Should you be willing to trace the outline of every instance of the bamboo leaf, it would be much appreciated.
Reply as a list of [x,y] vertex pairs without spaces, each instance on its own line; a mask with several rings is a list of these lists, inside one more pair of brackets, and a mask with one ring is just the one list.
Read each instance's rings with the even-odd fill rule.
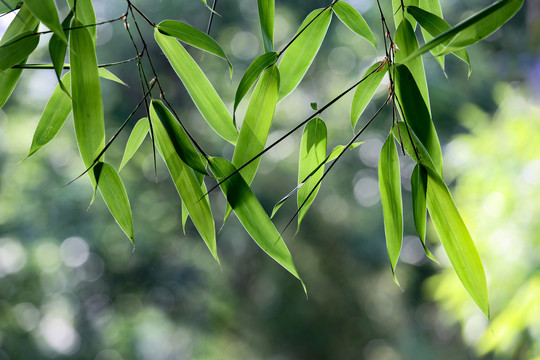
[[381,150],[379,165],[379,182],[381,201],[383,211],[384,225],[387,249],[391,265],[394,281],[399,285],[398,281],[395,274],[395,270],[401,249],[403,233],[403,214],[401,194],[400,172],[398,156],[393,136],[391,133],[387,139]]
[[233,113],[233,117],[240,102],[255,83],[259,77],[263,70],[274,64],[277,60],[277,52],[270,52],[262,55],[255,59],[250,65],[244,74],[240,82],[236,91],[235,98],[234,108]]
[[[306,291],[305,285],[298,274],[289,251],[281,236],[248,185],[240,174],[236,173],[220,185],[229,205],[231,206],[241,223],[256,243],[270,256],[300,281],[305,291]],[[209,164],[212,171],[218,180],[222,180],[235,171],[235,168],[228,160],[220,158],[210,158]]]
[[59,20],[58,14],[54,0],[24,0],[24,2],[28,7],[31,12],[45,25],[57,35],[59,39],[67,45],[67,40],[62,26]]
[[[310,24],[296,39],[288,48],[285,52],[279,65],[282,81],[280,89],[279,100],[281,100],[297,87],[312,63],[321,45],[330,24],[332,13],[330,9],[318,9],[310,13],[302,23],[297,34],[309,24]],[[313,22],[312,20],[318,15],[319,15]]]
[[463,285],[471,297],[488,318],[490,318],[490,310],[487,284],[484,269],[479,255],[469,232],[460,214],[446,185],[438,173],[428,168],[427,206],[436,231],[451,262],[454,269]]
[[426,237],[427,205],[426,200],[428,176],[427,175],[427,170],[421,165],[417,164],[415,167],[411,176],[412,199],[413,207],[413,215],[415,226],[426,256],[435,262],[438,263],[438,262],[426,245]]
[[233,123],[232,118],[219,96],[201,69],[184,48],[175,38],[162,34],[156,29],[154,33],[156,41],[164,53],[189,93],[191,98],[199,110],[202,115],[215,132],[229,142],[235,145],[238,134],[237,130]]
[[[427,150],[414,132],[412,128],[406,126],[403,121],[398,121],[399,131],[395,125],[392,130],[395,137],[398,141],[402,141],[405,150],[414,161],[420,164],[424,167],[429,168],[435,171],[439,172]],[[401,132],[401,136],[399,135]]]
[[[74,15],[82,25],[89,25],[96,24],[95,12],[92,4],[92,0],[68,0],[68,3],[71,9],[73,10],[76,1],[76,11]],[[90,26],[87,28],[91,35],[95,46],[96,44],[96,26]]]
[[[66,55],[67,49],[67,40],[65,40],[69,38],[69,30],[64,30],[65,39],[61,39],[57,34],[53,34],[49,42],[49,51],[50,55],[58,81],[60,86],[64,92],[69,95],[69,93],[66,87],[63,87],[63,83],[60,81]],[[71,20],[73,16],[73,12],[71,10],[62,23],[62,28],[68,28],[70,24]]]
[[415,19],[405,12],[401,5],[403,3],[406,9],[409,6],[418,6],[420,0],[392,0],[392,4],[395,24],[396,29],[401,25],[403,18],[403,14],[405,14],[405,18],[409,21],[414,29],[416,26]]
[[[280,84],[280,74],[277,66],[273,65],[264,71],[255,88],[248,106],[234,153],[232,162],[235,167],[239,167],[243,165],[263,150],[266,142],[274,113],[277,101]],[[240,172],[247,184],[251,184],[260,162],[260,157],[240,171]]]
[[[442,9],[439,0],[419,0],[418,8],[422,9],[427,12],[434,14],[442,20],[443,16],[442,13]],[[428,25],[424,22],[423,24],[415,15],[408,11],[415,6],[411,6],[406,8],[408,14],[412,15],[415,20],[420,24],[424,40],[424,44],[428,42],[436,36],[445,31],[445,29],[436,34],[432,34],[425,26]],[[440,65],[444,73],[445,70],[445,56],[434,56]],[[433,55],[438,54],[442,50],[442,46],[440,46],[435,48],[431,51]],[[444,23],[448,25],[448,29],[450,26],[443,20]]]
[[133,128],[129,138],[127,142],[122,160],[119,169],[120,172],[124,166],[125,166],[135,153],[138,149],[146,137],[146,136],[149,131],[149,122],[147,117],[142,117],[136,124]]
[[178,21],[170,20],[166,20],[161,22],[157,25],[157,29],[162,33],[174,37],[179,40],[223,59],[228,63],[230,73],[232,77],[232,65],[221,47],[213,38],[190,25]]
[[98,188],[109,210],[118,224],[131,241],[134,242],[133,223],[130,205],[126,190],[118,174],[114,168],[107,163],[100,162],[94,166],[93,170],[96,180]]
[[206,168],[202,161],[201,156],[197,151],[182,127],[170,111],[165,106],[160,100],[152,100],[150,109],[150,113],[152,124],[159,121],[163,125],[176,152],[183,162],[196,171],[204,175],[208,175]]
[[24,61],[35,49],[39,42],[39,36],[33,31],[24,31],[0,45],[0,71],[4,71],[15,65],[17,65]]
[[344,24],[355,33],[364,38],[371,43],[376,50],[376,41],[373,33],[364,19],[358,11],[352,6],[348,3],[344,1],[338,1],[331,7],[334,12],[342,22]]
[[424,53],[445,42],[450,42],[441,55],[459,49],[472,44],[488,36],[500,27],[513,16],[520,9],[523,4],[523,0],[499,0],[486,8],[439,35],[409,55],[402,62],[408,61]]
[[[387,66],[385,66],[380,70],[375,72],[358,85],[357,89],[355,91],[351,106],[351,122],[353,129],[354,129],[361,115],[374,95],[382,80],[387,72]],[[381,63],[376,63],[369,68],[364,74],[363,77],[364,77],[379,67]]]
[[152,122],[156,142],[156,146],[160,154],[164,160],[182,201],[199,233],[203,239],[214,258],[219,262],[217,251],[215,231],[215,226],[208,196],[205,196],[206,192],[206,188],[204,182],[200,183],[196,172],[185,163],[182,160],[176,151],[175,147],[161,121]]
[[23,3],[23,1],[17,0],[2,0],[0,3],[0,14],[2,14],[13,11],[21,7]]
[[[301,140],[299,160],[299,165],[298,180],[300,184],[326,157],[327,135],[327,131],[326,126],[323,120],[319,118],[314,118],[306,124]],[[312,174],[302,187],[298,189],[297,204],[300,209],[298,215],[298,228],[304,217],[315,198],[320,187],[319,181],[322,177],[324,173],[324,167],[319,167],[321,168]],[[315,190],[308,199],[308,197],[314,188]]]
[[262,34],[263,43],[265,52],[269,52],[273,51],[274,24],[275,12],[275,0],[258,0],[258,7],[259,17]]
[[98,71],[100,77],[108,80],[116,82],[125,86],[127,86],[127,84],[125,83],[119,78],[114,74],[105,68],[99,68]]

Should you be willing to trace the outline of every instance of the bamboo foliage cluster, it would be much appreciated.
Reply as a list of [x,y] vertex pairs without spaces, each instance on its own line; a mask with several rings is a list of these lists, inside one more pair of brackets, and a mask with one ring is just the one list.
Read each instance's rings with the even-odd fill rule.
[[[454,55],[470,65],[467,47],[490,35],[512,17],[522,6],[524,0],[499,0],[453,27],[444,20],[439,0],[392,0],[393,21],[386,18],[379,1],[390,0],[376,0],[380,14],[382,30],[377,37],[358,11],[344,0],[334,0],[325,8],[312,10],[289,41],[280,51],[274,48],[275,0],[257,0],[264,53],[252,61],[236,87],[232,114],[198,64],[185,49],[188,45],[223,59],[232,73],[232,64],[219,44],[208,34],[180,21],[166,19],[155,25],[131,0],[126,0],[126,11],[118,17],[97,23],[91,0],[68,0],[69,12],[61,19],[54,0],[1,0],[0,13],[16,11],[16,15],[0,41],[0,106],[5,106],[24,68],[51,68],[58,78],[58,85],[52,94],[37,125],[28,156],[33,154],[53,139],[72,112],[76,138],[86,171],[82,175],[89,176],[96,194],[98,190],[121,229],[134,242],[133,222],[128,196],[118,172],[126,165],[148,136],[165,163],[182,201],[183,225],[190,218],[215,259],[219,262],[214,218],[208,194],[219,186],[227,200],[226,219],[233,211],[254,241],[271,257],[302,282],[282,236],[250,188],[262,156],[294,132],[303,128],[298,167],[298,186],[275,205],[272,217],[287,199],[297,194],[298,227],[312,203],[326,175],[346,152],[360,145],[359,138],[385,106],[392,107],[393,122],[379,159],[379,181],[387,246],[394,281],[403,237],[403,212],[398,152],[406,153],[417,163],[411,178],[414,222],[427,256],[436,261],[425,243],[427,212],[462,284],[482,311],[489,317],[488,291],[483,266],[470,235],[443,180],[442,152],[432,118],[426,76],[421,55],[430,52],[444,71],[445,55]],[[275,142],[266,144],[277,104],[298,87],[316,56],[334,17],[376,48],[378,39],[384,43],[385,57],[371,66],[359,80],[320,108],[312,104],[314,112]],[[104,106],[101,94],[100,77],[122,83],[113,73],[97,62],[96,31],[98,25],[116,21],[123,22],[135,49],[135,58],[119,62],[138,61],[141,88],[143,95],[139,103],[111,139],[105,140]],[[154,28],[154,39],[172,66],[199,112],[217,135],[234,146],[232,159],[219,158],[206,153],[184,125],[166,97],[138,22]],[[327,129],[321,114],[346,94],[355,90],[351,106],[351,124],[354,130],[384,78],[389,78],[388,97],[348,142],[327,153]],[[122,130],[141,111],[145,115],[134,125],[118,170],[105,160],[106,151]],[[37,47],[41,34],[52,33],[49,43],[50,64],[26,64],[27,58]],[[236,110],[251,90],[241,128],[236,125]],[[211,189],[206,188],[205,177],[218,182]],[[50,30],[38,32],[40,22]],[[203,0],[212,15],[215,11]],[[142,66],[144,57],[150,66]]]

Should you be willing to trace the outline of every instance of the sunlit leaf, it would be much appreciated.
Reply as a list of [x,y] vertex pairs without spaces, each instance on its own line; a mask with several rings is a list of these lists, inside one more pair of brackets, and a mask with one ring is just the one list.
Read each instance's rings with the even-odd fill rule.
[[[326,125],[322,119],[318,118],[314,118],[306,124],[301,140],[299,160],[299,165],[298,180],[300,184],[326,157],[327,135]],[[304,217],[315,198],[320,187],[321,186],[317,184],[324,174],[324,168],[322,167],[308,179],[302,187],[298,189],[298,194],[297,201],[299,209],[298,218],[298,228]],[[313,194],[310,194],[314,188]]]
[[392,0],[392,4],[395,24],[395,27],[398,28],[401,23],[403,19],[403,14],[405,14],[405,18],[409,21],[414,28],[416,27],[416,23],[414,18],[407,14],[401,5],[402,1],[406,8],[409,6],[418,6],[420,0]]
[[99,162],[94,166],[93,170],[95,178],[96,178],[97,186],[109,210],[118,224],[131,241],[134,242],[133,223],[130,205],[126,190],[118,174],[114,168],[107,163]]
[[[72,0],[68,0],[68,3],[71,9],[73,10],[75,1],[76,1],[76,11],[74,15],[78,20],[82,24],[87,25],[96,24],[95,12],[92,4],[92,0]],[[88,29],[92,37],[95,46],[96,43],[96,36],[97,26],[89,26]]]
[[426,256],[436,262],[438,262],[426,245],[426,233],[427,211],[426,195],[427,193],[427,170],[421,165],[417,164],[415,167],[411,176],[412,201],[413,209],[413,216],[416,230],[422,244]]
[[[289,251],[281,236],[248,185],[240,174],[236,173],[230,177],[227,181],[223,182],[220,186],[229,204],[244,227],[256,243],[269,255],[276,261],[293,275],[300,280],[305,291],[305,286],[298,274]],[[228,160],[220,158],[210,158],[210,168],[219,181],[223,179],[236,170],[235,168]]]
[[[67,49],[67,41],[65,40],[69,38],[69,30],[64,30],[65,39],[60,38],[57,34],[53,34],[49,42],[49,51],[56,75],[60,86],[63,87],[62,90],[69,94],[68,88],[64,87],[62,82],[60,81]],[[62,23],[62,28],[68,28],[73,17],[73,13],[71,10]]]
[[263,43],[265,52],[269,52],[273,51],[274,24],[275,12],[275,0],[258,0],[258,7],[259,17],[262,34]]
[[[424,21],[419,21],[418,17],[415,16],[409,11],[413,8],[418,8],[422,9],[427,12],[431,13],[442,20],[450,29],[450,26],[443,20],[442,9],[439,0],[420,0],[418,6],[419,7],[411,6],[406,8],[408,14],[412,15],[414,19],[418,22],[421,27],[421,29],[425,43],[429,42],[433,37],[438,35],[446,30],[446,29],[440,31],[439,33],[434,34],[426,28],[432,26]],[[435,56],[435,57],[444,73],[445,65],[445,56]],[[440,53],[443,47],[440,46],[435,48],[431,51],[433,55]],[[433,25],[439,26],[436,22]]]
[[403,235],[403,214],[401,193],[400,172],[398,156],[393,136],[391,133],[387,139],[381,150],[378,173],[379,173],[379,184],[382,207],[383,211],[384,225],[387,249],[391,265],[392,272],[395,282],[399,285],[398,281],[395,274],[395,270],[398,260],[401,248]]
[[398,127],[394,126],[392,130],[395,137],[397,141],[401,141],[403,145],[405,150],[415,162],[416,162],[427,168],[429,168],[435,171],[438,171],[430,155],[427,150],[415,134],[413,129],[406,127],[403,121],[398,121]]
[[17,65],[25,60],[36,48],[39,42],[39,36],[34,33],[34,31],[25,31],[8,40],[0,45],[0,71],[4,71],[15,65]]
[[108,80],[116,82],[125,86],[127,86],[127,84],[125,83],[119,78],[114,74],[105,68],[99,68],[98,71],[100,77]]
[[139,120],[133,128],[129,138],[127,142],[122,160],[119,169],[120,172],[124,166],[125,166],[135,153],[138,149],[146,137],[149,130],[149,123],[148,118],[144,117]]
[[333,4],[332,9],[338,17],[346,26],[359,35],[364,38],[371,43],[375,49],[376,47],[376,41],[373,33],[364,19],[358,11],[348,3],[344,1],[339,1]]
[[63,42],[67,44],[67,40],[64,33],[62,25],[60,23],[54,0],[24,0],[25,5],[27,5],[29,9],[38,19],[58,36]]
[[460,215],[451,195],[446,185],[438,173],[432,170],[428,169],[427,205],[432,221],[443,246],[460,280],[471,297],[488,318],[490,318],[490,310],[487,284],[483,266],[480,258],[470,234],[463,220]]
[[157,25],[157,29],[162,33],[176,38],[181,41],[207,52],[217,56],[227,61],[231,75],[232,77],[232,65],[221,47],[213,38],[190,25],[178,21],[170,20],[166,20],[161,22]]
[[235,113],[238,106],[241,101],[249,90],[255,83],[259,77],[263,70],[272,65],[276,62],[277,58],[277,52],[270,52],[262,55],[255,59],[248,68],[244,74],[240,82],[236,91],[235,98],[234,108],[233,113]]
[[[320,47],[325,36],[331,20],[332,14],[331,9],[324,10],[320,8],[310,13],[303,22],[296,34],[310,24],[296,39],[285,52],[279,65],[279,68],[282,80],[280,88],[279,99],[281,100],[297,87],[312,63]],[[319,15],[313,22],[312,20],[318,15]]]
[[238,132],[233,123],[232,118],[219,96],[205,75],[197,64],[180,43],[174,38],[161,33],[156,28],[154,35],[157,42],[186,88],[190,96],[202,115],[215,132],[234,145],[236,143]]
[[[387,72],[387,66],[384,66],[381,70],[375,72],[358,85],[353,98],[351,106],[351,122],[353,129],[354,129],[361,115],[374,95],[382,80]],[[376,63],[366,70],[363,76],[364,77],[369,74],[380,66],[380,63]]]

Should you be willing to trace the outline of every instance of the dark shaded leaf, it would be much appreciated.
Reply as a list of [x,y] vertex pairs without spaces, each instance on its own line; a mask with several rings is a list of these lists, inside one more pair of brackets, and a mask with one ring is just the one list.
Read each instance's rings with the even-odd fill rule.
[[4,71],[15,65],[17,65],[24,61],[35,49],[39,42],[39,36],[33,31],[25,31],[8,40],[0,45],[0,71]]

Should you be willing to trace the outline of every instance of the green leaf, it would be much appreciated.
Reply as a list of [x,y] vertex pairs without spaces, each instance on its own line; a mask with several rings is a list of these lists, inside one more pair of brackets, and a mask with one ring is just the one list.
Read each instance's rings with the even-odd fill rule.
[[200,182],[196,172],[185,163],[182,160],[176,151],[175,147],[169,136],[167,131],[160,121],[156,121],[152,123],[156,141],[156,147],[164,160],[182,201],[199,233],[203,239],[214,258],[219,262],[217,250],[215,231],[215,226],[208,196],[205,195],[207,191],[204,182]]
[[332,9],[338,17],[347,27],[360,36],[364,38],[371,43],[376,50],[376,41],[373,33],[364,19],[358,11],[348,3],[344,1],[337,1],[332,7]]
[[236,91],[234,107],[233,114],[235,113],[238,106],[241,101],[259,77],[263,70],[274,64],[277,60],[277,52],[270,52],[262,55],[255,59],[250,65],[244,74],[240,82]]
[[[302,32],[290,46],[286,50],[279,65],[282,81],[280,89],[279,100],[281,100],[297,87],[312,63],[321,45],[331,21],[332,13],[330,9],[318,9],[310,13],[303,22],[297,33]],[[309,25],[303,32],[302,30],[309,24]],[[319,15],[313,22],[312,20],[318,15]]]
[[460,214],[446,185],[438,173],[428,168],[427,206],[432,221],[443,246],[461,282],[471,297],[488,318],[490,318],[490,310],[487,284],[483,266],[480,258],[470,234]]
[[[76,9],[75,16],[81,24],[85,25],[89,25],[96,24],[95,14],[92,3],[92,0],[72,0],[68,0],[68,3],[71,9],[73,9],[75,1],[76,1]],[[88,29],[93,39],[94,45],[96,45],[96,34],[97,26],[90,26],[86,29]]]
[[[59,84],[64,92],[69,95],[67,88],[63,87],[61,80],[61,76],[64,64],[64,62],[67,50],[67,40],[65,40],[69,38],[69,30],[64,30],[65,39],[61,39],[57,34],[53,34],[49,42],[49,51],[50,55]],[[73,16],[73,12],[71,10],[62,23],[62,28],[68,28],[70,24],[71,20]]]
[[346,145],[339,145],[335,147],[325,160],[324,163],[326,163],[335,160],[340,154],[346,150],[351,150],[364,143],[366,142],[364,141],[360,142],[352,143],[347,149]]
[[400,172],[398,156],[393,136],[391,133],[382,147],[379,162],[379,182],[381,201],[383,211],[384,225],[387,248],[392,270],[394,281],[399,285],[398,281],[395,274],[395,270],[398,260],[401,248],[403,235],[403,214],[401,193]]
[[265,52],[269,52],[273,51],[274,24],[275,12],[275,0],[258,0],[258,7],[259,17],[262,34],[263,43]]
[[[80,28],[71,30],[70,39],[71,88],[73,112],[76,136],[80,153],[86,168],[92,165],[94,161],[104,147],[105,143],[105,133],[103,105],[101,95],[101,91],[95,47],[91,34],[87,28]],[[77,27],[82,24],[75,18],[72,23],[72,27]],[[92,172],[90,174],[93,181]]]
[[127,84],[125,83],[114,74],[105,68],[99,68],[98,71],[100,77],[108,80],[116,82],[125,86],[127,86]]
[[166,20],[161,22],[157,25],[157,29],[162,33],[176,38],[181,41],[221,58],[227,61],[230,73],[232,77],[232,65],[221,47],[213,38],[190,25],[178,21],[170,20]]
[[23,3],[23,1],[17,0],[2,0],[0,3],[0,14],[3,14],[17,9],[21,7]]
[[[280,84],[280,74],[277,66],[273,65],[264,71],[255,88],[248,106],[234,153],[232,162],[235,167],[240,167],[257,155],[263,150],[266,142],[274,113],[277,101]],[[240,172],[247,184],[251,184],[256,173],[260,160],[260,157],[240,171]]]
[[67,45],[67,40],[62,26],[59,20],[58,14],[54,0],[24,0],[24,2],[28,7],[31,12],[45,25],[51,30]]
[[[0,45],[5,43],[22,32],[35,30],[39,22],[28,9],[27,6],[23,5],[16,16],[12,21],[0,41]],[[4,71],[0,71],[0,109],[4,106],[14,89],[22,72],[22,69],[8,69]],[[25,58],[21,63],[21,64],[26,62]]]
[[405,12],[405,17],[411,24],[415,29],[416,25],[415,19],[408,15],[401,6],[402,1],[406,8],[411,5],[418,6],[420,0],[392,0],[392,4],[395,24],[395,28],[398,28],[401,24],[403,19],[403,15]]
[[93,170],[96,180],[98,188],[109,210],[118,224],[131,241],[134,242],[133,223],[130,205],[126,190],[118,174],[114,168],[107,163],[99,162],[94,166]]
[[414,132],[429,155],[437,172],[442,173],[442,153],[436,131],[428,109],[416,82],[406,65],[397,65],[395,73],[395,86],[398,102],[402,111],[402,116],[404,116],[408,125]]
[[[314,118],[307,123],[302,136],[300,148],[298,180],[300,182],[310,174],[326,157],[327,135],[327,129],[323,120],[319,118]],[[304,217],[315,198],[320,187],[319,181],[322,177],[324,173],[324,168],[320,167],[305,183],[298,191],[297,202],[299,208],[298,219],[298,228]]]
[[238,132],[233,123],[232,118],[219,96],[205,75],[197,64],[184,48],[175,38],[162,34],[156,28],[154,35],[157,42],[186,88],[191,98],[204,118],[217,134],[234,145],[238,136]]
[[[420,8],[411,6],[406,9],[418,22],[422,28],[425,41],[428,42],[435,37],[452,28],[450,25],[440,17],[435,14],[431,13]],[[444,51],[444,46],[448,44],[448,41],[438,46],[434,47],[431,51],[441,65],[444,71],[444,56],[435,56]],[[469,76],[471,72],[471,66],[468,54],[465,49],[460,49],[452,53],[469,65]],[[439,11],[440,13],[440,6]]]
[[[305,285],[298,274],[289,251],[281,236],[248,185],[240,174],[236,173],[230,177],[227,181],[223,182],[220,186],[229,204],[246,230],[256,243],[270,256],[299,280],[306,292]],[[210,158],[210,168],[219,181],[236,171],[235,167],[227,160],[220,158]]]
[[152,100],[150,110],[150,114],[153,125],[158,121],[162,124],[166,131],[170,140],[174,147],[176,152],[183,162],[196,171],[204,175],[208,175],[206,168],[201,158],[201,156],[197,151],[182,127],[170,111],[165,106],[160,100]]
[[130,136],[127,142],[122,160],[119,169],[120,172],[124,166],[125,166],[135,153],[138,149],[146,137],[146,136],[149,131],[149,122],[147,117],[142,117],[136,124],[133,128],[131,132]]
[[185,236],[186,234],[186,227],[187,221],[189,217],[189,213],[184,201],[181,201],[182,204],[181,209],[181,215],[182,229]]
[[406,127],[405,123],[402,121],[398,121],[398,127],[394,126],[392,130],[396,140],[401,141],[403,145],[405,150],[414,161],[422,165],[435,171],[439,172],[427,150],[414,132],[414,130]]
[[449,41],[449,43],[440,55],[451,52],[472,44],[486,37],[503,25],[507,21],[520,9],[523,4],[523,0],[500,0],[439,35],[409,55],[402,62],[408,61],[430,50],[439,45]]
[[[423,10],[432,14],[439,18],[450,28],[450,26],[443,20],[442,9],[439,0],[420,0],[417,8],[423,9]],[[447,30],[445,29],[436,34],[432,34],[428,29],[427,31],[426,25],[430,27],[429,23],[419,21],[417,17],[408,10],[415,7],[411,6],[406,8],[408,14],[412,15],[415,20],[420,24],[424,40],[424,44],[428,42],[434,37]],[[445,56],[435,56],[435,57],[444,73],[445,65]],[[432,50],[432,55],[438,54],[442,49],[442,45]],[[439,26],[439,24],[435,23],[433,25]]]
[[39,43],[39,36],[33,31],[25,31],[8,40],[0,45],[0,71],[4,71],[15,65],[17,65],[24,61],[32,53]]
[[415,226],[426,256],[435,262],[438,263],[438,262],[426,245],[426,236],[427,206],[426,202],[427,184],[428,180],[427,175],[427,170],[422,165],[418,164],[415,167],[411,176],[412,199],[413,209],[413,215]]
[[[382,80],[387,72],[387,66],[385,66],[380,70],[375,72],[359,84],[354,94],[351,106],[351,122],[353,129],[354,129],[361,115],[374,95]],[[364,74],[363,77],[364,77],[379,67],[381,63],[376,63],[369,68]]]

